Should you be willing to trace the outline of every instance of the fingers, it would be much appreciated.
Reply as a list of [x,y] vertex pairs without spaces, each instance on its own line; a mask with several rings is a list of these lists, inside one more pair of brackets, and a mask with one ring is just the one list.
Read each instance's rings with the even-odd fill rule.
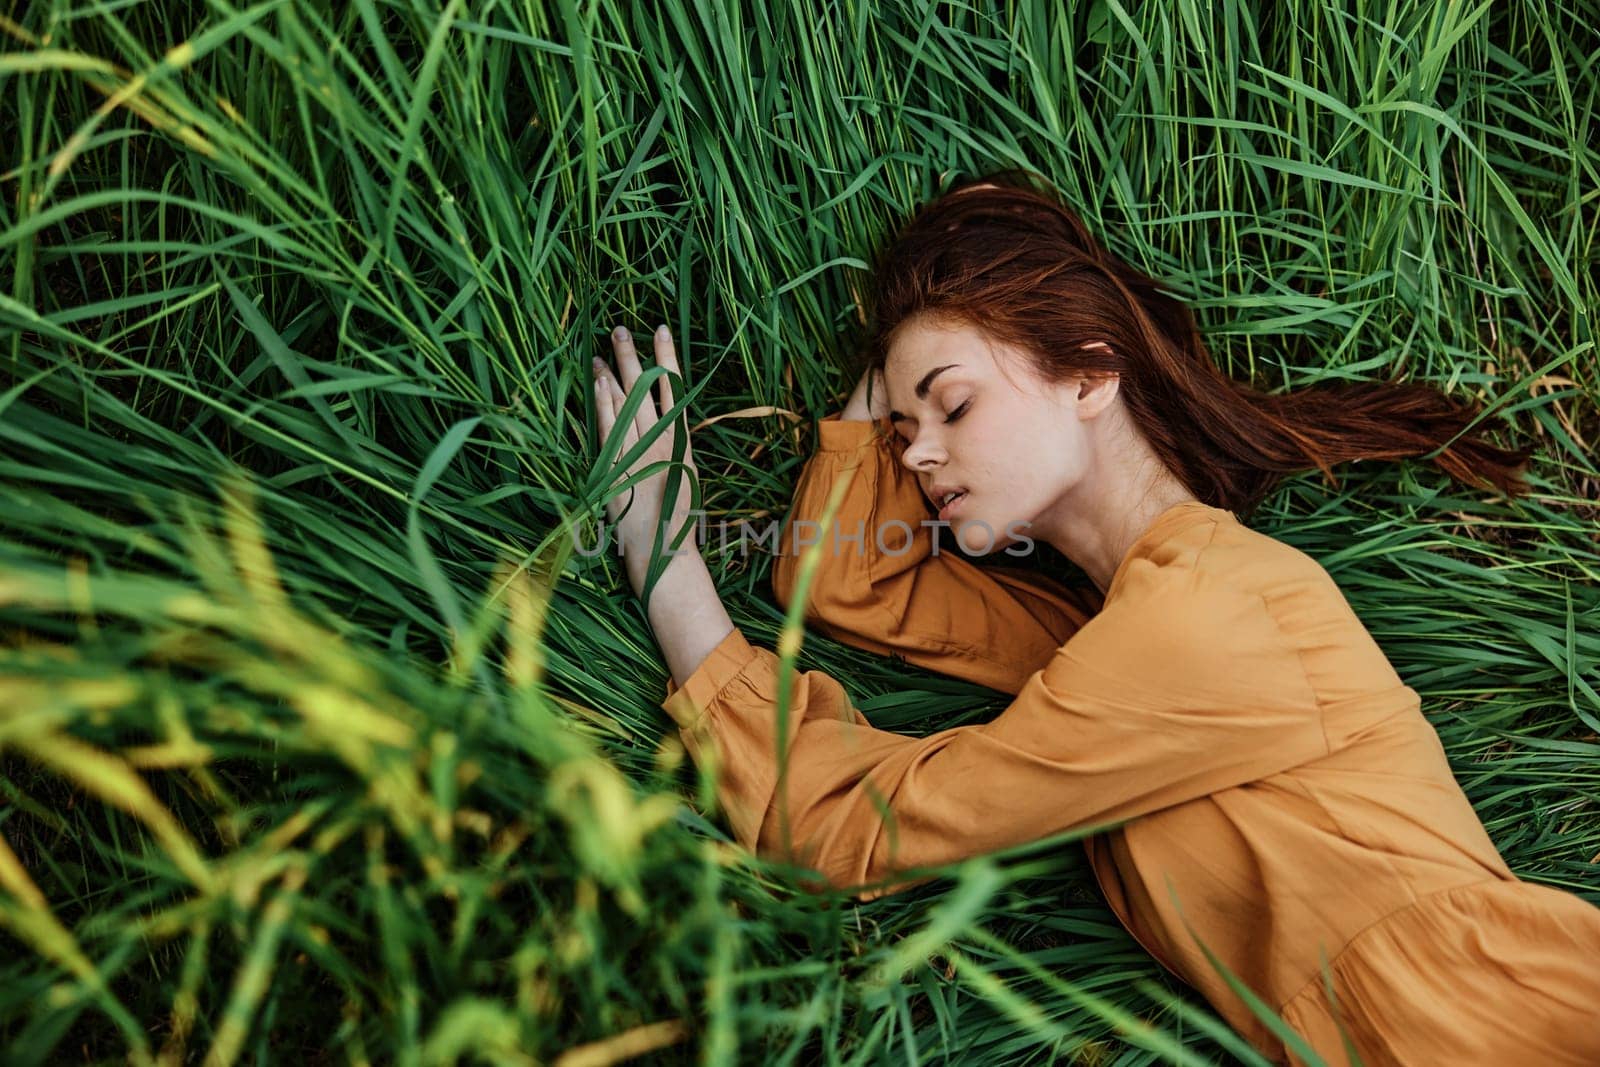
[[[682,373],[680,369],[673,339],[667,326],[663,324],[656,329],[654,339],[654,354],[656,364],[680,376]],[[675,402],[670,381],[664,376],[658,381],[662,399],[661,412],[669,410]]]
[[[675,342],[668,327],[664,324],[658,327],[655,334],[655,360],[657,365],[682,378],[683,373],[676,350]],[[669,378],[663,376],[659,381],[662,398],[660,411],[664,413],[671,409],[675,402],[672,386]],[[684,457],[686,464],[693,468],[691,442],[686,438],[684,445]],[[671,432],[677,432],[675,425]]]
[[[599,447],[603,450],[609,441],[615,426],[616,411],[608,369],[601,359],[594,357],[592,361],[592,372],[597,418],[599,429]],[[608,496],[603,502],[609,521],[616,522],[621,508],[620,501]]]
[[592,366],[596,408],[599,426],[599,440],[602,448],[609,437],[615,421],[615,410],[613,405],[608,373],[605,364],[596,356],[592,362]]
[[[631,392],[642,372],[640,361],[631,334],[626,328],[619,326],[612,332],[612,342],[618,370],[624,392]],[[638,434],[646,433],[656,420],[657,414],[652,397],[647,396],[642,399],[633,419],[633,427]]]
[[593,361],[596,395],[596,407],[600,430],[601,448],[608,441],[614,430],[622,434],[622,441],[619,447],[619,456],[640,439],[635,424],[631,422],[617,431],[616,427],[617,417],[625,400],[625,394],[603,361],[596,356]]
[[[602,428],[602,443],[609,437],[627,397],[644,373],[638,353],[630,332],[619,325],[611,335],[620,385],[605,361],[595,356],[593,361],[597,384],[597,406]],[[656,407],[653,396],[645,396],[634,417],[623,430],[622,450],[629,448],[654,426],[661,413],[676,403],[670,381],[664,377],[659,380],[662,398],[661,408]],[[668,328],[662,324],[654,335],[654,351],[657,365],[682,377],[682,371],[674,341]],[[695,470],[690,443],[686,438],[684,445],[684,461],[691,471]],[[676,428],[669,428],[662,440],[669,440]]]
[[[609,388],[614,413],[619,415],[626,399],[626,392],[609,373],[604,377]],[[637,428],[637,421],[625,423],[621,430],[623,437],[622,450],[625,451],[638,441],[639,435]]]

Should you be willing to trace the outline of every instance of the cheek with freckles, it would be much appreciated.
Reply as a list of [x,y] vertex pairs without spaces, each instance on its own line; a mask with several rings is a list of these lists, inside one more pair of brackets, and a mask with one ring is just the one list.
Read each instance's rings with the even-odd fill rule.
[[1025,447],[1019,444],[1012,449],[1007,466],[997,470],[986,482],[988,505],[983,518],[999,531],[1012,521],[1028,523],[1052,507],[1081,480],[1084,474],[1084,459],[1080,446],[1070,439],[1070,435],[1040,433],[1030,439],[1019,436],[1018,441],[1028,441]]

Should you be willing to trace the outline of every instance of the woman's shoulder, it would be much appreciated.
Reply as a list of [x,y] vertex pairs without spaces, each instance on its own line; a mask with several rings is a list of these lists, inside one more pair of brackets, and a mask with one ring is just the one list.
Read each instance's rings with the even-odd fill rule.
[[1232,512],[1201,506],[1195,508],[1147,553],[1136,582],[1129,582],[1120,609],[1124,629],[1163,630],[1169,641],[1203,651],[1198,654],[1238,659],[1265,654],[1268,645],[1296,657],[1322,692],[1337,694],[1400,685],[1399,678],[1331,574],[1319,561],[1296,546],[1242,523]]
[[1175,617],[1180,604],[1193,605],[1201,618],[1219,602],[1260,599],[1271,616],[1292,629],[1293,620],[1332,609],[1344,615],[1349,609],[1336,583],[1320,563],[1301,549],[1242,523],[1233,512],[1194,502],[1167,513],[1130,550],[1107,592],[1106,609],[1115,605],[1125,613]]
[[1130,548],[1107,593],[1115,593],[1124,581],[1131,587],[1138,585],[1138,578],[1202,570],[1212,574],[1235,573],[1241,576],[1265,577],[1276,571],[1297,572],[1322,569],[1317,562],[1299,549],[1243,523],[1234,512],[1193,500],[1174,506],[1158,516]]
[[1223,576],[1263,593],[1280,592],[1286,587],[1308,584],[1320,588],[1332,587],[1332,578],[1318,561],[1299,548],[1241,522],[1229,512],[1222,512],[1226,519],[1218,522],[1214,535],[1196,563],[1213,575]]
[[1118,665],[1103,672],[1123,684],[1137,676],[1156,687],[1182,680],[1182,691],[1210,690],[1258,700],[1279,699],[1307,708],[1350,696],[1397,688],[1401,682],[1324,567],[1301,549],[1243,524],[1231,512],[1196,504],[1168,517],[1165,527],[1135,544],[1109,591],[1101,612],[1062,648],[1063,667],[1084,662]]
[[1099,613],[1064,644],[1046,673],[1049,684],[1085,686],[1100,678],[1106,696],[1158,706],[1167,701],[1189,702],[1210,698],[1244,707],[1291,706],[1310,715],[1318,704],[1300,656],[1301,640],[1282,625],[1264,589],[1273,583],[1254,573],[1266,569],[1282,576],[1296,569],[1268,539],[1227,518],[1193,509],[1155,539],[1145,539],[1123,563]]

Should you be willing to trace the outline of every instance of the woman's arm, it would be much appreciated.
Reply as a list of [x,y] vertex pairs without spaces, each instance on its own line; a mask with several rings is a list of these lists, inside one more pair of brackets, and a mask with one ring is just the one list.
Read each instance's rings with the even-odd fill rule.
[[[689,678],[734,628],[690,532],[668,561],[646,604],[647,616],[674,679],[680,684]],[[608,516],[623,547],[623,561],[634,593],[643,597],[652,535],[664,524],[674,537],[687,526],[689,486],[684,478],[670,509],[665,506],[666,470],[638,483],[629,494],[619,494],[606,502]],[[621,385],[602,359],[593,360],[600,445],[603,449],[614,433],[622,434],[619,456],[635,445],[660,417],[653,395],[645,395],[633,420],[617,428],[617,415],[643,372],[632,336],[619,326],[611,337]],[[627,472],[631,473],[671,457],[677,425],[663,432]],[[673,339],[664,325],[655,334],[656,364],[682,378]],[[664,376],[660,381],[662,412],[674,406],[671,384]],[[689,477],[697,476],[689,442],[685,442],[684,459]]]
[[[1101,595],[1090,587],[1074,590],[1022,569],[977,565],[950,549],[938,550],[934,517],[915,477],[900,463],[900,446],[885,420],[861,421],[851,415],[873,416],[867,397],[868,379],[863,376],[842,413],[819,422],[817,448],[802,470],[771,574],[775,596],[787,607],[797,584],[801,547],[812,542],[820,555],[804,614],[819,630],[848,644],[1011,693],[1100,608]],[[840,477],[850,480],[831,527],[821,530],[820,519],[831,490]],[[873,405],[886,406],[880,382],[872,387]]]
[[868,371],[862,375],[840,416],[840,421],[874,421],[885,418],[888,412],[885,388],[881,372]]
[[[696,764],[711,774],[736,841],[759,854],[813,868],[831,885],[868,901],[930,878],[901,872],[939,866],[1072,830],[1104,826],[1277,774],[1328,754],[1320,706],[1294,646],[1282,635],[1260,596],[1202,581],[1177,568],[1138,603],[1115,602],[1028,678],[1012,704],[990,723],[950,728],[919,739],[874,728],[854,705],[838,681],[819,671],[795,672],[784,686],[778,657],[732,630],[695,675],[663,701]],[[781,689],[789,693],[786,719],[776,714]]]
[[653,592],[647,607],[647,616],[674,681],[683,685],[706,660],[709,655],[736,628],[723,604],[698,549],[672,560]]

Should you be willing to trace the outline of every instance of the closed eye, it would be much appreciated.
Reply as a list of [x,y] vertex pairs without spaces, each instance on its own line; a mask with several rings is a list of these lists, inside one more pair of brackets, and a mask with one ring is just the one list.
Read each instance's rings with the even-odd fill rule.
[[[970,397],[942,420],[946,424],[956,421],[964,415],[973,401]],[[895,439],[909,443],[909,436],[897,426]]]

